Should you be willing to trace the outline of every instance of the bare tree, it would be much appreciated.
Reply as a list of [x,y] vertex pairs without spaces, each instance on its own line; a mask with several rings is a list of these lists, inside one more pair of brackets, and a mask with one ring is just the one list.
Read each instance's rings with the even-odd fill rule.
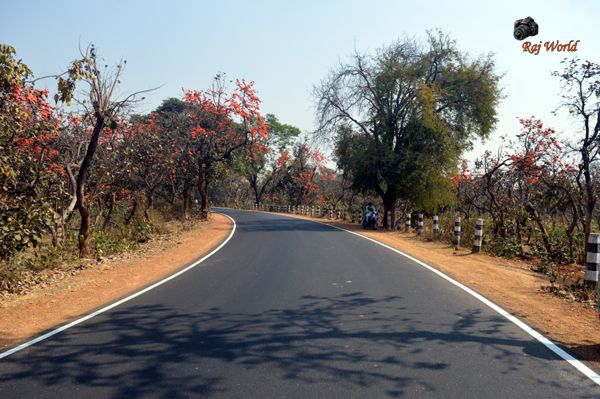
[[563,84],[563,90],[562,101],[559,108],[565,108],[571,116],[580,122],[582,131],[573,147],[580,154],[580,172],[577,177],[577,183],[582,194],[584,215],[583,224],[586,243],[591,230],[594,212],[597,201],[597,195],[594,191],[594,179],[592,170],[598,159],[600,148],[600,65],[589,61],[582,62],[577,58],[565,59],[561,62],[564,66],[563,70],[553,72],[553,76],[559,77]]
[[54,98],[67,102],[71,101],[77,80],[87,84],[83,94],[84,100],[78,101],[85,111],[84,119],[90,123],[92,130],[89,140],[75,180],[76,205],[81,218],[78,240],[79,256],[86,256],[89,251],[90,221],[90,214],[86,199],[86,180],[96,152],[101,134],[105,128],[115,129],[122,115],[131,105],[137,101],[140,94],[154,90],[154,89],[140,91],[120,98],[117,91],[126,61],[122,59],[115,67],[109,68],[106,64],[103,69],[98,63],[102,61],[97,57],[96,48],[92,44],[84,51],[80,51],[82,57],[72,63],[66,78],[58,76],[59,98]]

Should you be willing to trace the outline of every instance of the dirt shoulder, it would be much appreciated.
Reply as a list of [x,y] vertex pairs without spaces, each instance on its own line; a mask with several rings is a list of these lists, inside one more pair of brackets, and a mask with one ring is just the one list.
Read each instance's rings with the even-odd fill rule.
[[91,267],[71,271],[62,277],[34,287],[26,295],[10,295],[0,298],[0,350],[6,349],[55,326],[62,324],[123,297],[171,274],[205,254],[222,242],[230,233],[233,224],[228,218],[219,214],[212,214],[209,222],[198,223],[188,230],[177,232],[169,236],[150,241],[131,253],[105,260]]
[[568,300],[540,290],[540,286],[549,284],[546,277],[529,269],[530,265],[524,262],[503,259],[486,254],[471,254],[469,250],[463,248],[457,252],[448,244],[437,242],[427,242],[416,238],[414,233],[363,230],[359,225],[316,218],[293,215],[302,218],[333,224],[379,241],[410,255],[434,267],[478,292],[523,320],[545,335],[568,348],[578,359],[590,362],[596,369],[600,369],[600,324],[596,310],[588,304]]

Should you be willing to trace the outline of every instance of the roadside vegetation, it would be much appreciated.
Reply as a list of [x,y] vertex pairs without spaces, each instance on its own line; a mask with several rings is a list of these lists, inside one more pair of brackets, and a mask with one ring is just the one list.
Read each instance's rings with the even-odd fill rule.
[[600,149],[600,65],[574,58],[563,61],[549,77],[562,82],[555,111],[572,119],[574,129],[564,136],[525,110],[519,120],[521,129],[515,139],[506,141],[497,149],[487,151],[471,164],[461,158],[476,140],[487,139],[496,127],[498,105],[502,98],[501,76],[496,73],[492,55],[473,56],[462,52],[453,40],[440,31],[429,32],[425,43],[403,38],[370,54],[357,52],[335,68],[314,87],[317,126],[314,132],[305,132],[262,112],[254,83],[219,74],[204,90],[185,90],[179,98],[169,98],[147,115],[136,114],[136,105],[151,89],[118,96],[121,79],[126,79],[126,61],[108,67],[92,45],[55,76],[43,78],[57,81],[56,95],[35,87],[39,82],[8,44],[0,47],[0,290],[11,291],[41,270],[126,251],[164,231],[163,225],[174,218],[181,221],[207,220],[211,204],[251,209],[258,204],[279,207],[318,206],[321,212],[341,210],[348,218],[371,200],[392,220],[382,217],[383,227],[402,230],[406,215],[411,214],[413,228],[419,213],[426,215],[424,239],[431,237],[431,217],[439,214],[441,240],[452,240],[454,218],[462,217],[463,243],[469,247],[476,219],[484,218],[483,250],[502,257],[528,259],[560,287],[593,295],[582,281],[587,236],[600,229],[598,156]]

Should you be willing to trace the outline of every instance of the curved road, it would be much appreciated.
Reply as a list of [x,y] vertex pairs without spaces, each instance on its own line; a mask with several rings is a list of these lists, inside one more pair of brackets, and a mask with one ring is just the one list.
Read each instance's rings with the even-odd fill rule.
[[0,360],[0,398],[52,397],[57,398],[203,397],[212,398],[499,398],[600,398],[600,388],[531,337],[468,294],[406,258],[360,237],[318,223],[258,212],[222,210],[237,221],[237,231],[229,242],[218,252],[198,266],[148,292],[46,340]]

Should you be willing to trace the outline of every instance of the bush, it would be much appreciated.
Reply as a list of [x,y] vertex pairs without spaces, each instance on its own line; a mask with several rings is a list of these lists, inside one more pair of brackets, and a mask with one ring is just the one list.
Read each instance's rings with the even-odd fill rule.
[[496,237],[492,239],[488,246],[488,250],[492,253],[497,256],[506,258],[511,259],[517,256],[523,256],[523,250],[521,245],[515,238],[511,237],[505,238],[500,237]]
[[32,246],[36,246],[39,242],[43,231],[46,225],[50,224],[50,215],[46,205],[43,204],[34,206],[20,208],[8,206],[7,204],[0,205],[0,259],[8,260],[16,254]]
[[107,256],[124,252],[130,250],[135,249],[139,243],[147,242],[155,229],[152,224],[144,220],[135,220],[129,225],[124,225],[111,229],[105,231],[101,230],[93,230],[91,240],[92,248],[97,256]]

